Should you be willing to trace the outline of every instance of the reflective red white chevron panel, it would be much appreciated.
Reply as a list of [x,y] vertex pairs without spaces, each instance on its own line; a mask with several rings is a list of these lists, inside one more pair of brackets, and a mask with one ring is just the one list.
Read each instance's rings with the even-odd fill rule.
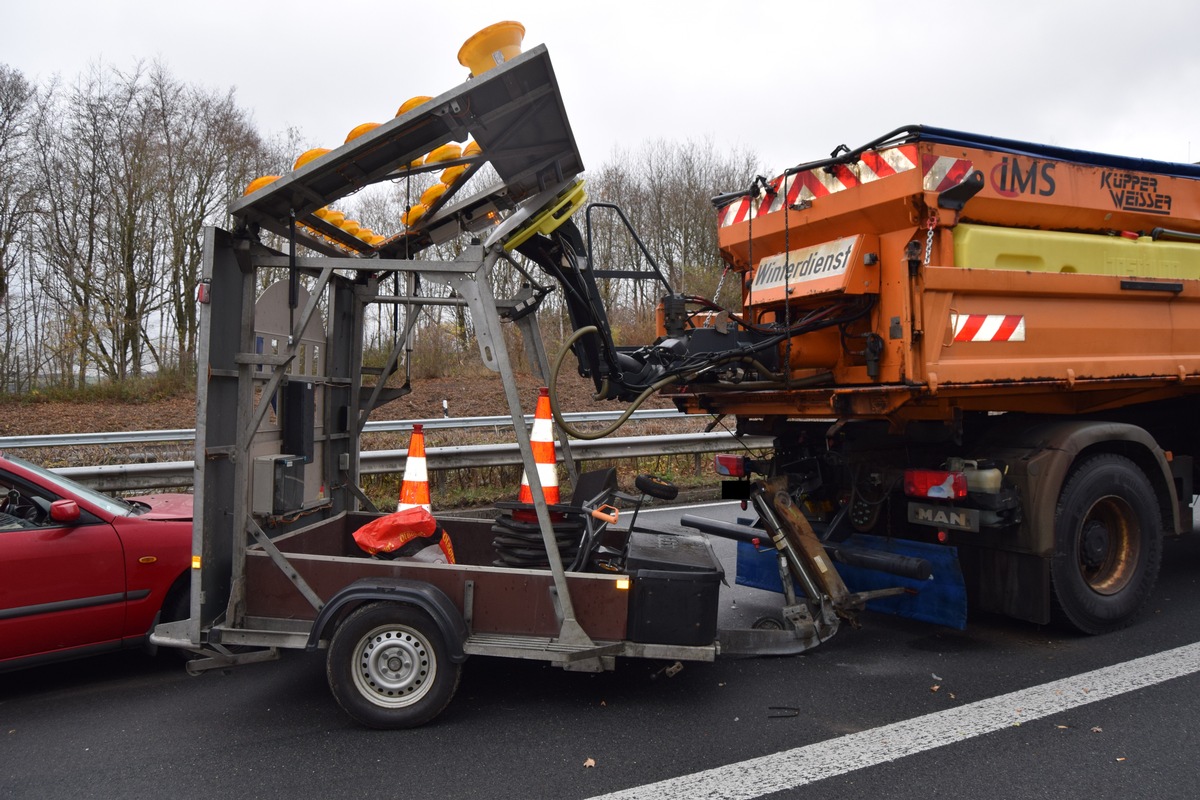
[[835,165],[830,172],[822,168],[802,172],[787,176],[785,192],[783,176],[777,177],[770,184],[771,190],[753,198],[743,197],[718,210],[719,227],[724,227],[780,210],[784,207],[785,201],[790,205],[835,193],[856,186],[915,169],[919,160],[915,143],[877,151],[865,151],[853,165]]
[[1025,320],[1023,315],[972,314],[963,315],[951,314],[951,320],[954,330],[953,342],[980,342],[1025,341]]
[[930,154],[924,154],[922,158],[923,180],[923,188],[927,191],[941,192],[959,184],[971,173],[973,166],[971,161],[964,159],[958,159]]

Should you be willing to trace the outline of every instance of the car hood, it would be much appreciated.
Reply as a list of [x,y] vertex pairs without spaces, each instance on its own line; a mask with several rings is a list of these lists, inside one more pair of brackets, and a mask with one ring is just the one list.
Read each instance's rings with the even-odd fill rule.
[[163,493],[125,498],[131,502],[143,503],[150,506],[150,510],[136,516],[141,519],[158,520],[190,520],[193,516],[193,495],[181,493]]

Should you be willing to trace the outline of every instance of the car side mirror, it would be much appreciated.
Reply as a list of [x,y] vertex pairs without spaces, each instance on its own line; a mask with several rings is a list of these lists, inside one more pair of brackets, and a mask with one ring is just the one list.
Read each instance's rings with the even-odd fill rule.
[[61,499],[51,503],[49,516],[52,521],[62,523],[69,523],[77,521],[80,517],[80,510],[76,501],[69,499]]

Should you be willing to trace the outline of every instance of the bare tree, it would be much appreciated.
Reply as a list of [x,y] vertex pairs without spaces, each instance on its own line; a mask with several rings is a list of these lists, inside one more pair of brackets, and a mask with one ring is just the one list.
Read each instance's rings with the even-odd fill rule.
[[22,169],[27,153],[32,105],[34,90],[21,73],[0,63],[0,299],[7,295],[10,261],[20,257],[13,250],[33,208],[33,195],[32,187]]
[[172,77],[162,64],[155,64],[149,75],[148,97],[160,146],[159,212],[162,216],[165,284],[169,289],[164,299],[165,325],[173,328],[174,354],[166,365],[188,371],[193,368],[198,322],[194,293],[200,276],[203,225],[224,222],[226,206],[254,176],[255,168],[265,160],[263,143],[245,111],[237,107],[233,90],[220,94],[185,85]]
[[27,157],[29,141],[29,130],[35,91],[21,73],[0,63],[0,303],[4,316],[3,332],[0,341],[0,389],[22,386],[18,368],[20,361],[19,346],[29,328],[21,324],[22,316],[13,313],[10,304],[10,282],[15,269],[23,257],[29,229],[28,222],[34,207],[34,191],[24,167]]
[[52,301],[61,336],[47,342],[44,354],[50,369],[69,386],[82,385],[92,365],[96,299],[101,271],[97,223],[108,189],[100,159],[106,139],[102,110],[103,101],[98,67],[67,91],[54,82],[40,95],[34,125],[33,167],[38,185],[38,235],[39,257],[32,266],[45,297]]

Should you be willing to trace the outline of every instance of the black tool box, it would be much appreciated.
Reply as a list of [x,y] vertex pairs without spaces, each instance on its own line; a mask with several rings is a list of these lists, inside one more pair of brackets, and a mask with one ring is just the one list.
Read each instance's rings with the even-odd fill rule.
[[632,579],[627,635],[633,642],[698,646],[711,644],[715,638],[719,590],[724,578],[724,571],[705,536],[691,535],[648,534],[635,532],[630,536],[624,570]]

